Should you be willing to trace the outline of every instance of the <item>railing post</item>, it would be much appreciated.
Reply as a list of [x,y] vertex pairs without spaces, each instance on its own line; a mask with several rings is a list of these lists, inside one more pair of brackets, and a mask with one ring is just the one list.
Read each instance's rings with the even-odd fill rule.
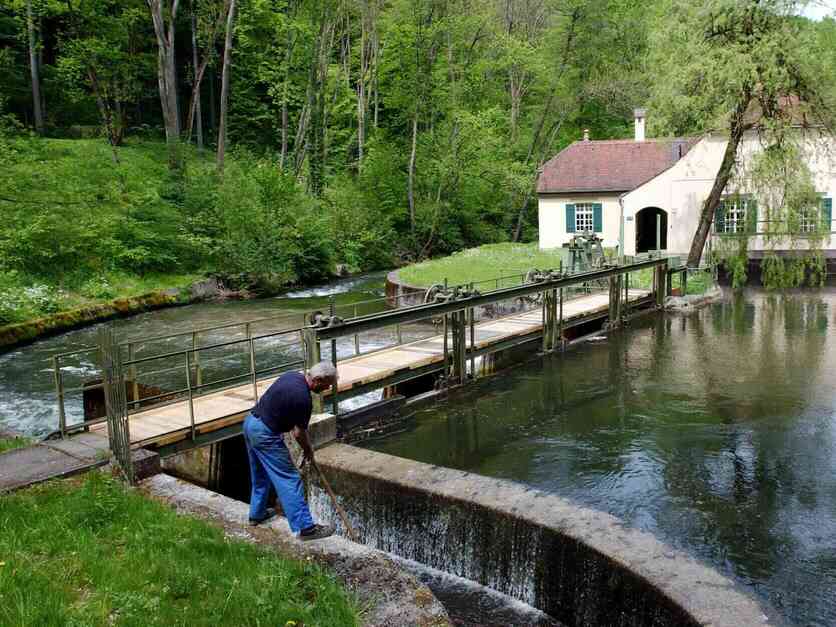
[[194,442],[196,433],[195,428],[193,398],[193,392],[191,378],[191,365],[190,352],[186,351],[185,355],[186,369],[185,367],[186,382],[188,394],[191,438]]
[[251,335],[248,339],[249,347],[249,355],[252,381],[253,395],[253,400],[256,404],[258,400],[257,379],[256,360],[254,345],[254,340]]
[[[339,411],[338,388],[338,383],[336,379],[332,385],[332,400],[333,416],[338,416]],[[331,340],[331,354],[332,364],[336,369],[337,363],[337,340],[335,338]],[[329,315],[333,318],[335,314],[335,300],[333,294],[330,298],[329,307]]]
[[59,359],[57,356],[52,358],[57,401],[58,405],[59,429],[62,439],[66,437],[66,418],[64,400],[63,378],[60,370]]
[[400,323],[396,323],[396,332],[398,346],[399,345],[403,343],[402,330]]
[[[305,370],[308,371],[317,363],[321,360],[321,353],[320,344],[316,334],[316,328],[308,327],[302,330],[305,353]],[[322,398],[320,394],[313,394],[313,401],[314,411],[318,412],[322,412]]]
[[202,371],[200,363],[200,356],[198,350],[198,332],[193,330],[192,335],[192,346],[194,353],[194,358],[196,377],[196,383],[198,387],[202,385]]
[[563,309],[564,299],[564,289],[561,287],[559,290],[559,309],[558,332],[558,340],[562,351],[564,345],[564,331],[563,327],[564,323]]
[[[133,407],[135,409],[139,408],[139,390],[137,378],[137,370],[135,364],[131,364],[129,368],[129,376],[132,382]],[[133,361],[134,357],[134,346],[133,342],[129,342],[127,348],[127,357],[129,362]]]
[[[355,356],[360,354],[360,349],[359,334],[355,332],[354,337],[354,350]],[[354,318],[358,317],[357,305],[355,303],[354,308]]]
[[[471,363],[471,375],[473,380],[476,381],[475,354],[476,349],[475,340],[475,308],[471,307],[468,312],[469,316],[470,343],[471,351],[470,359]],[[470,287],[470,292],[473,293],[475,285],[471,282]]]

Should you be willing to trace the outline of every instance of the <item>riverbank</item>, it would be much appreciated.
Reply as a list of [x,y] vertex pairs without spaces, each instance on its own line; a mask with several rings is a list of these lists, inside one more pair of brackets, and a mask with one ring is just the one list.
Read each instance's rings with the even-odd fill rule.
[[[26,303],[26,292],[33,288],[20,288],[23,293],[17,308],[20,320],[0,326],[0,352],[47,336],[115,318],[128,316],[145,311],[198,302],[219,296],[220,289],[217,281],[196,275],[173,275],[124,283],[102,298],[92,298],[76,293],[64,292],[55,297],[45,297],[39,302]],[[153,290],[149,288],[149,284],[156,284]],[[117,297],[108,297],[116,291]],[[43,294],[47,289],[36,290]],[[5,304],[9,303],[8,292]]]
[[[519,284],[520,278],[531,269],[555,269],[568,264],[568,250],[563,248],[540,250],[536,242],[525,244],[504,243],[483,245],[479,247],[463,250],[446,257],[442,257],[403,267],[390,273],[388,277],[387,294],[406,293],[413,291],[423,291],[433,285],[446,283],[453,285],[476,283],[477,289],[484,290]],[[687,286],[687,294],[703,294],[711,282],[711,277],[705,273],[689,275]],[[630,274],[630,286],[648,290],[652,283],[652,270],[644,270]]]
[[0,586],[4,600],[0,607],[0,623],[20,625],[89,624],[203,624],[210,616],[212,624],[231,625],[253,624],[358,626],[360,613],[355,601],[331,575],[316,563],[283,558],[269,551],[226,535],[221,529],[196,519],[184,517],[95,471],[82,478],[50,483],[5,496],[0,501],[0,517],[5,531],[0,537]]

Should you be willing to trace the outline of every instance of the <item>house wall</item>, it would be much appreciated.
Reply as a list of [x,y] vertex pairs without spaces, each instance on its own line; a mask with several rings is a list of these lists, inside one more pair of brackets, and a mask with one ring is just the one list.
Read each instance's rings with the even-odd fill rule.
[[602,207],[602,220],[603,232],[599,234],[605,247],[614,247],[618,245],[620,232],[621,210],[618,193],[610,194],[556,194],[540,195],[538,205],[539,235],[539,248],[544,249],[559,247],[568,242],[575,234],[566,232],[566,205],[582,203],[600,203]]
[[[703,203],[710,191],[722,161],[727,141],[722,135],[705,136],[679,161],[669,169],[623,197],[624,219],[625,254],[632,255],[636,253],[636,213],[646,207],[658,207],[668,212],[668,251],[675,253],[687,253],[697,226]],[[810,135],[801,142],[802,150],[813,173],[817,191],[832,199],[836,194],[836,140]],[[752,132],[745,137],[739,151],[743,179],[754,154],[763,149],[763,145],[756,133]],[[766,242],[763,236],[754,236],[749,239],[748,249],[755,253],[769,248],[780,250],[791,248],[802,249],[806,247],[804,241]],[[766,229],[765,213],[762,209],[758,214],[757,231]],[[746,187],[733,185],[726,193],[748,193]],[[836,237],[831,236],[830,241],[824,242],[823,247],[831,249],[836,248]]]

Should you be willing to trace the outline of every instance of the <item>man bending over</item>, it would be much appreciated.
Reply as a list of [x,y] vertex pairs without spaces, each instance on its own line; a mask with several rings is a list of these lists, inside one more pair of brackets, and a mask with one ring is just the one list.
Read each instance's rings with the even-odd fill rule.
[[289,372],[282,375],[270,386],[244,420],[243,429],[249,459],[252,487],[249,518],[250,525],[257,525],[275,516],[275,510],[266,508],[272,483],[291,529],[301,540],[312,540],[328,537],[334,533],[334,526],[315,524],[304,496],[301,477],[284,442],[283,433],[292,431],[304,454],[303,460],[313,462],[314,454],[307,432],[312,410],[311,392],[319,393],[331,387],[337,380],[336,368],[330,362],[320,362],[310,369],[307,375],[297,372]]

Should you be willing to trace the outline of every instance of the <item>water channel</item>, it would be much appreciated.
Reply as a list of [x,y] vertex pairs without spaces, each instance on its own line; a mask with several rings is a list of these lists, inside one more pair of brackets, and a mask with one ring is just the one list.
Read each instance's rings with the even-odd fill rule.
[[[353,315],[356,303],[358,313],[369,313],[385,309],[382,272],[338,281],[318,287],[291,291],[274,298],[205,303],[148,312],[124,319],[103,323],[113,325],[120,340],[167,335],[204,328],[288,315],[253,326],[253,335],[300,326],[304,313],[314,310],[327,311],[332,296],[339,315]],[[55,336],[0,354],[0,426],[34,437],[44,436],[58,428],[58,417],[51,359],[53,355],[96,345],[99,324]],[[245,347],[239,345],[222,349],[211,355],[204,355],[206,381],[218,380],[245,371],[249,366],[249,357]],[[65,368],[65,388],[78,387],[99,375],[95,353],[88,353],[70,361]],[[191,335],[186,335],[160,341],[137,344],[135,357],[187,349],[191,346]],[[294,336],[287,341],[277,341],[262,349],[274,364],[302,355],[301,346]],[[173,361],[169,372],[150,376],[140,371],[141,381],[171,389],[182,387],[183,370]],[[200,346],[245,339],[243,325],[213,331],[200,337]],[[83,420],[83,409],[81,393],[67,394],[68,424]],[[361,350],[367,350],[393,342],[394,338],[380,334],[363,336]],[[350,354],[354,347],[351,339],[347,338],[338,348],[338,355]],[[149,366],[157,371],[161,365],[153,361]],[[325,345],[322,356],[327,357],[329,348]],[[265,365],[260,358],[259,369]]]
[[[752,290],[688,315],[651,316],[634,321],[628,329],[544,360],[536,360],[453,394],[447,403],[424,409],[409,417],[404,431],[366,445],[377,450],[417,460],[514,480],[610,513],[707,562],[754,591],[796,625],[836,625],[836,289],[779,294]],[[122,337],[158,335],[288,313],[300,314],[283,324],[297,327],[303,311],[327,308],[330,295],[342,306],[382,297],[383,275],[371,275],[263,300],[202,304],[152,312],[113,322]],[[0,425],[38,437],[56,428],[57,417],[50,359],[56,353],[96,344],[96,326],[45,339],[0,355]],[[247,356],[236,353],[222,358],[215,367],[218,377],[241,366]],[[97,373],[92,357],[73,366],[79,382]],[[215,331],[206,341],[220,342],[240,337],[240,329]],[[393,341],[382,335],[362,337],[363,351]],[[354,343],[349,338],[337,350],[349,355]],[[81,401],[67,405],[71,413],[80,418]],[[384,304],[360,305],[360,311],[377,311]],[[289,355],[298,354],[298,347],[281,348]]]
[[375,450],[412,459],[517,481],[611,514],[712,565],[764,598],[794,625],[836,625],[836,290],[779,294],[751,291],[688,315],[654,316],[635,321],[628,330],[547,359],[534,361],[454,394],[448,402],[414,413],[403,432],[367,445]]

